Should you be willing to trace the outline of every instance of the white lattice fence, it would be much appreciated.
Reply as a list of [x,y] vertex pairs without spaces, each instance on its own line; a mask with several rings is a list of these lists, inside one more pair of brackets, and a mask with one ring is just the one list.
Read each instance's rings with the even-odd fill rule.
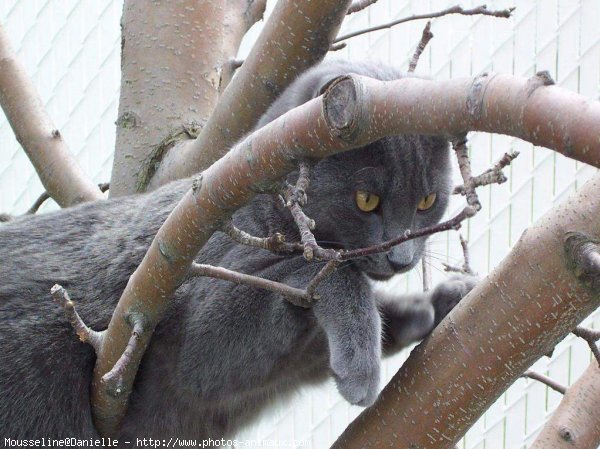
[[[119,84],[119,23],[122,1],[98,0],[1,0],[0,18],[52,116],[85,170],[98,182],[107,181],[110,174]],[[487,2],[490,8],[518,7],[513,18],[508,20],[485,17],[446,17],[434,20],[432,31],[436,35],[421,58],[417,72],[443,78],[474,75],[486,69],[528,77],[539,70],[548,69],[559,85],[594,99],[598,98],[600,82],[600,2],[596,0],[521,0]],[[472,264],[482,275],[488,272],[504,257],[526,227],[579,186],[595,171],[591,168],[513,138],[476,134],[470,140],[474,171],[479,172],[509,149],[522,152],[509,171],[509,182],[503,185],[484,188],[479,195],[485,209],[462,230],[470,240]],[[327,448],[361,409],[344,403],[331,382],[323,387],[303,390],[292,400],[275,406],[264,414],[253,427],[241,432],[240,438],[283,440],[309,440],[313,448]],[[526,448],[561,399],[558,394],[535,382],[518,380],[469,431],[459,448]],[[18,213],[25,211],[42,190],[40,182],[0,111],[0,211]],[[331,56],[358,60],[368,58],[381,60],[406,68],[421,34],[423,22],[411,22],[389,30],[380,31],[352,39],[346,49]],[[374,6],[349,18],[342,32],[351,31],[417,13],[438,10],[454,5],[453,1],[379,0]],[[590,355],[586,345],[570,337],[559,345],[552,358],[539,360],[534,368],[565,384],[573,383],[589,363]],[[461,253],[456,234],[449,234],[433,238],[434,281],[442,280],[441,261],[456,262]],[[389,282],[388,289],[413,290],[421,289],[421,274],[414,272]],[[384,362],[384,377],[386,382],[408,356],[407,352]],[[243,56],[260,29],[260,23],[247,35],[241,51]],[[454,199],[449,213],[458,211],[461,199]],[[599,313],[586,322],[600,327]],[[460,3],[465,7],[478,5],[470,1]]]

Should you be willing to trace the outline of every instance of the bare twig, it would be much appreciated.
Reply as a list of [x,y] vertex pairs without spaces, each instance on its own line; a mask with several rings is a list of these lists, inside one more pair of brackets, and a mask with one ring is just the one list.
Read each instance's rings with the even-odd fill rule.
[[477,211],[471,206],[466,206],[461,212],[451,219],[438,224],[413,231],[408,230],[400,236],[382,243],[368,247],[360,249],[341,251],[341,260],[348,260],[368,255],[387,251],[393,247],[409,240],[452,229],[459,229],[463,221],[475,215]]
[[431,21],[428,21],[426,25],[423,30],[421,39],[413,55],[409,64],[408,72],[414,72],[418,63],[420,57],[425,48],[429,42],[434,36],[430,30],[431,26]]
[[74,304],[71,300],[66,290],[61,285],[56,284],[51,288],[50,292],[55,302],[63,308],[67,319],[82,342],[90,344],[96,352],[98,351],[103,339],[103,332],[98,332],[93,330],[86,325],[77,312]]
[[600,331],[596,330],[589,329],[581,326],[578,326],[571,332],[575,335],[585,340],[588,344],[591,350],[600,367],[600,351],[596,343],[600,338]]
[[473,179],[468,151],[466,144],[467,142],[466,135],[460,135],[462,136],[457,136],[452,139],[452,145],[458,161],[460,172],[463,179],[464,187],[464,193],[468,204],[478,210],[482,209],[473,183]]
[[264,238],[253,236],[244,231],[237,228],[232,222],[228,222],[223,228],[223,231],[233,240],[243,245],[255,247],[267,250],[276,253],[292,253],[300,251],[303,251],[303,245],[300,243],[289,243],[285,241],[285,237],[282,233],[277,233],[271,236]]
[[190,268],[189,275],[196,276],[204,276],[211,277],[232,282],[239,284],[243,284],[281,294],[286,299],[293,304],[302,307],[306,308],[311,306],[314,300],[313,296],[314,290],[310,293],[306,290],[300,289],[278,282],[251,275],[246,274],[220,267],[203,264],[193,263]]
[[[471,178],[471,185],[475,188],[491,184],[503,184],[507,179],[503,172],[503,168],[507,166],[519,155],[519,151],[511,151],[513,152],[506,153],[495,163],[493,167],[487,170],[481,174]],[[459,194],[464,195],[466,191],[465,183],[455,187],[452,194]]]
[[340,253],[333,249],[324,249],[318,245],[312,231],[315,227],[315,222],[304,214],[302,207],[307,203],[306,191],[308,187],[309,180],[308,175],[309,169],[308,164],[303,162],[299,166],[299,176],[295,186],[287,185],[282,195],[286,206],[290,211],[299,231],[304,251],[304,257],[309,261],[314,258],[318,260],[340,260]]
[[567,388],[550,378],[542,374],[529,370],[524,372],[521,377],[528,378],[539,381],[554,390],[562,394],[566,394]]
[[325,265],[310,282],[306,288],[306,291],[309,297],[313,300],[319,299],[318,295],[315,293],[317,286],[337,268],[340,262],[336,260],[329,260]]
[[464,261],[462,267],[455,266],[444,263],[443,264],[445,271],[450,272],[455,272],[472,275],[476,274],[472,269],[470,265],[469,256],[468,241],[463,238],[462,234],[459,234],[459,237],[463,253],[463,257]]
[[353,32],[337,37],[334,42],[335,43],[360,35],[379,30],[390,28],[396,25],[410,21],[434,18],[452,14],[469,15],[484,15],[505,18],[509,18],[514,10],[514,8],[510,8],[496,11],[490,10],[484,5],[479,6],[471,9],[465,9],[457,5],[441,11],[432,13],[415,15],[399,19],[383,24],[374,26]]
[[16,137],[34,166],[43,186],[62,208],[86,201],[94,201],[103,197],[96,187],[86,176],[44,108],[42,101],[26,74],[25,69],[10,46],[9,40],[2,26],[0,26],[0,103],[13,130]]
[[379,0],[354,0],[348,9],[347,14],[348,15],[358,12],[365,9],[371,5],[377,2]]

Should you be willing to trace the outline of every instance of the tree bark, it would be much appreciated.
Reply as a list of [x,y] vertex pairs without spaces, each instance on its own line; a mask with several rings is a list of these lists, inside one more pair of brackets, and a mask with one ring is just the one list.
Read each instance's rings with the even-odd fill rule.
[[196,140],[179,145],[167,153],[150,184],[151,189],[170,181],[192,175],[206,168],[222,156],[241,138],[252,129],[277,96],[294,80],[297,75],[323,59],[338,32],[351,0],[326,0],[314,1],[280,0],[268,20],[252,51],[222,95],[218,104]]
[[96,185],[86,176],[44,108],[42,101],[26,74],[25,70],[12,49],[7,34],[0,25],[0,103],[14,132],[16,137],[32,163],[41,181],[49,195],[63,208],[82,202],[102,199],[102,194]]
[[567,389],[566,393],[560,404],[542,430],[534,442],[530,449],[597,449],[600,444],[600,414],[598,408],[600,401],[600,369],[595,358],[576,383]]
[[122,21],[122,72],[115,156],[112,173],[110,195],[119,196],[144,191],[162,158],[169,148],[179,141],[195,137],[217,102],[222,70],[227,61],[236,55],[241,39],[249,27],[262,16],[265,0],[193,0],[177,1],[125,0]]
[[[324,95],[295,109],[250,135],[196,178],[192,186],[161,227],[142,262],[131,277],[110,322],[96,365],[92,390],[92,406],[98,428],[105,435],[113,434],[124,414],[139,362],[172,294],[184,279],[195,256],[210,236],[226,222],[234,211],[260,191],[272,191],[298,161],[321,158],[362,145],[388,135],[407,133],[439,133],[476,128],[525,136],[551,148],[564,151],[564,139],[569,139],[569,156],[599,162],[600,105],[587,105],[583,98],[556,87],[528,88],[533,81],[510,76],[497,76],[482,85],[480,78],[438,82],[416,79],[383,82],[357,76],[347,76],[333,82]],[[538,357],[544,353],[598,305],[598,296],[592,296],[566,269],[562,246],[565,231],[574,230],[597,234],[600,228],[600,178],[595,178],[577,197],[578,201],[563,206],[523,238],[510,258],[470,295],[471,299],[454,314],[460,326],[450,324],[439,328],[396,378],[409,377],[408,389],[412,391],[413,399],[402,404],[409,409],[403,414],[396,414],[398,386],[387,387],[382,397],[383,406],[363,422],[377,438],[392,438],[396,431],[382,432],[377,416],[409,426],[402,438],[408,438],[415,428],[424,430],[423,438],[416,447],[441,447],[438,440],[435,446],[426,446],[435,430],[449,433],[447,442],[455,440],[492,400]],[[141,310],[144,332],[138,334],[137,348],[124,372],[123,382],[117,391],[107,390],[101,379],[117,362],[131,338],[133,313],[139,318]],[[552,128],[555,110],[585,122]],[[418,417],[412,408],[424,398],[431,399],[429,414]],[[359,442],[362,431],[360,424],[350,428],[352,438]],[[466,392],[462,378],[474,376]],[[423,420],[422,426],[412,426],[412,417]],[[506,286],[505,279],[511,279],[515,286]],[[496,295],[492,313],[488,308]],[[545,279],[553,279],[552,286],[546,285]],[[434,381],[432,375],[436,372],[441,376]],[[557,141],[557,131],[564,133]],[[469,104],[477,104],[474,112]]]

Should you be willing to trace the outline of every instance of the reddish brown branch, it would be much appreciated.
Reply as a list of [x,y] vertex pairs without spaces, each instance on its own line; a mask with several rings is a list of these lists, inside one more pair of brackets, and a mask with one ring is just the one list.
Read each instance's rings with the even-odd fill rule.
[[308,295],[313,301],[319,299],[315,292],[317,287],[321,282],[335,271],[339,265],[339,261],[335,260],[329,260],[325,265],[310,282],[306,288],[306,291]]
[[10,46],[9,40],[2,26],[0,26],[0,103],[18,141],[29,158],[46,190],[62,208],[82,202],[102,199],[101,193],[83,172],[58,130],[45,110],[41,99],[26,74],[25,69]]
[[529,371],[524,372],[521,377],[529,378],[540,382],[544,384],[550,388],[562,394],[566,394],[567,388],[559,383],[548,377],[542,374],[533,371],[527,370]]
[[74,304],[71,300],[66,290],[61,285],[56,284],[51,288],[50,292],[55,302],[63,308],[67,319],[82,342],[90,344],[96,352],[98,352],[103,339],[103,332],[98,332],[93,330],[86,325],[77,312]]
[[428,21],[426,25],[423,30],[421,39],[417,46],[409,64],[408,72],[414,72],[419,60],[422,53],[429,42],[434,36],[430,30],[431,26],[431,21]]
[[371,32],[389,28],[410,21],[435,18],[447,15],[455,14],[466,15],[483,15],[504,18],[509,18],[514,10],[514,8],[507,8],[509,9],[495,11],[486,9],[488,8],[484,5],[470,9],[465,9],[457,5],[441,11],[432,13],[415,15],[399,19],[383,24],[356,31],[337,37],[334,42],[335,43],[357,36]]

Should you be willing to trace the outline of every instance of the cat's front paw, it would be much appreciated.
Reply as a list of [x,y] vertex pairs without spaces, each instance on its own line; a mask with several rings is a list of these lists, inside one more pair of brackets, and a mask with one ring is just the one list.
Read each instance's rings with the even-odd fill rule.
[[377,397],[379,391],[380,377],[380,358],[374,354],[356,353],[349,357],[345,356],[332,358],[332,369],[338,390],[345,399],[352,404],[366,407],[372,405]]
[[479,280],[477,276],[458,274],[453,276],[438,285],[431,293],[431,302],[434,308],[434,326],[437,326],[443,319],[475,286]]

